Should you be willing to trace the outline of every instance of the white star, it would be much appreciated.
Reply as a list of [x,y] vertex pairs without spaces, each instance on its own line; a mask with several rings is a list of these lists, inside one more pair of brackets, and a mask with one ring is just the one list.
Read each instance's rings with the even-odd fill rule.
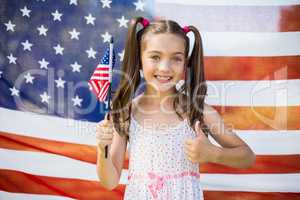
[[102,8],[106,8],[105,7],[111,8],[110,5],[112,1],[108,0],[101,0],[102,6]]
[[3,71],[0,71],[0,78],[2,78]]
[[23,47],[24,52],[26,50],[31,51],[31,47],[34,45],[31,43],[30,44],[28,40],[25,40],[27,41],[20,43],[24,46]]
[[80,98],[79,97],[77,94],[75,98],[72,98],[73,104],[73,106],[77,106],[81,107],[81,102],[84,101]]
[[40,59],[38,62],[40,64],[40,68],[43,69],[43,68],[48,69],[47,64],[48,66],[49,62],[47,62],[43,57],[41,61]]
[[74,64],[69,65],[72,67],[72,72],[80,72],[80,67],[81,69],[82,65],[79,65],[75,60]]
[[14,27],[17,25],[13,24],[12,23],[9,19],[8,23],[5,23],[6,29],[6,31],[10,31],[14,32],[14,30],[15,32]]
[[55,10],[55,12],[51,13],[53,16],[53,20],[56,21],[56,20],[61,21],[61,17],[63,14],[58,12],[58,10]]
[[79,40],[79,37],[77,37],[81,34],[80,33],[79,31],[78,33],[74,27],[73,30],[68,33],[71,35],[71,39],[75,39]]
[[78,5],[77,0],[70,0],[69,5],[72,5],[73,4],[77,6]]
[[45,92],[39,96],[43,99],[41,101],[43,102],[41,103],[46,102],[48,104],[49,104],[49,100],[51,97],[46,93],[48,92]]
[[16,64],[16,62],[17,58],[12,55],[14,54],[10,54],[10,55],[6,57],[9,59],[9,64],[14,63],[12,64]]
[[12,88],[10,88],[11,94],[11,96],[19,96],[19,90],[14,87]]
[[41,26],[37,28],[39,32],[39,35],[42,35],[46,36],[47,34],[45,33],[49,30],[43,26],[45,25],[41,25]]
[[122,62],[124,58],[124,52],[125,54],[124,48],[121,53],[118,53],[118,55],[120,58],[120,62]]
[[125,17],[123,16],[120,18],[116,20],[119,22],[119,27],[123,27],[122,26],[126,28],[127,28],[127,24],[129,20],[125,19]]
[[139,10],[144,11],[144,7],[143,9],[145,3],[143,1],[139,0],[136,2],[134,2],[135,8],[136,6],[136,11]]
[[29,83],[33,84],[34,77],[30,75],[32,74],[28,73],[23,77],[27,80],[24,80],[27,82],[25,83]]
[[56,44],[58,45],[53,47],[55,51],[56,56],[58,54],[63,55],[63,52],[64,48],[59,45],[61,44]]
[[101,35],[103,38],[103,42],[110,42],[111,36],[108,32],[104,32],[106,33]]
[[91,46],[89,50],[86,50],[87,55],[88,53],[88,58],[94,58],[95,59],[96,58],[95,55],[97,52],[93,50],[93,49]]
[[84,17],[86,20],[86,24],[90,24],[95,25],[94,22],[94,20],[97,18],[93,17],[89,12],[89,15]]
[[64,81],[63,78],[62,80],[60,76],[59,79],[55,80],[56,84],[57,84],[56,87],[59,88],[59,87],[64,88],[64,85],[66,81]]
[[31,10],[27,9],[26,5],[23,9],[20,9],[21,13],[22,11],[22,16],[27,16],[29,19]]

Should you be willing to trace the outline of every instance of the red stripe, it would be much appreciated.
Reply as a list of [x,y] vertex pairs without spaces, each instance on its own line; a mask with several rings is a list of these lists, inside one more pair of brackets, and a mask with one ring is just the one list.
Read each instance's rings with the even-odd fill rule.
[[18,193],[39,194],[56,195],[70,197],[74,199],[107,199],[112,200],[117,199],[121,199],[123,195],[125,187],[124,185],[119,185],[114,191],[109,191],[102,187],[98,181],[91,181],[75,179],[65,178],[50,177],[44,176],[39,176],[17,171],[0,169],[0,189],[5,191]]
[[[116,189],[109,191],[102,187],[100,182],[96,181],[90,181],[75,179],[62,178],[39,176],[17,171],[0,169],[0,190],[9,192],[33,194],[37,194],[54,195],[65,196],[77,199],[102,200],[119,200],[123,199],[126,185],[120,184]],[[300,193],[285,192],[253,192],[231,191],[208,191],[204,190],[204,200],[214,200],[218,199],[227,200],[237,200],[241,199],[254,200],[263,200],[267,199],[278,200],[298,200],[300,196]]]
[[[0,132],[0,148],[4,148],[9,149],[16,150],[51,153],[94,164],[96,164],[96,150],[95,146],[88,145],[84,145],[69,143],[30,137],[17,135],[4,132]],[[207,173],[221,173],[240,174],[263,173],[300,173],[300,155],[256,155],[256,161],[254,166],[248,169],[237,169],[216,164],[211,163],[205,164],[200,165],[200,172]],[[124,169],[128,169],[129,159],[128,151],[126,154],[125,161],[123,167]]]
[[[213,106],[218,112],[222,117],[227,124],[232,126],[233,129],[240,130],[300,130],[300,120],[299,116],[300,112],[300,106],[286,106],[288,107],[282,106],[275,107],[259,106],[255,107],[255,106],[250,107],[236,106]],[[286,116],[286,118],[282,117]]]
[[109,77],[109,73],[100,73],[102,74],[98,73],[94,73],[96,74],[93,74],[93,76],[98,77]]
[[110,68],[108,67],[97,67],[95,71],[103,70],[104,71],[109,71]]
[[300,196],[300,193],[296,193],[288,192],[285,193],[281,192],[251,192],[231,191],[204,191],[204,199],[207,200],[257,200],[299,200]]
[[17,135],[4,132],[0,132],[0,148],[4,148],[9,149],[27,151],[42,152],[55,154],[65,156],[74,159],[86,162],[96,164],[96,147],[91,145],[86,145],[63,142],[51,140],[32,137]]
[[207,80],[261,80],[265,78],[269,80],[300,79],[300,71],[299,67],[300,61],[300,56],[284,56],[282,57],[205,57],[205,74]]
[[99,94],[98,96],[100,101],[102,102],[106,100],[105,99],[108,93],[108,91],[110,84],[109,82],[106,82]]
[[99,88],[97,82],[93,80],[89,80],[90,84],[90,88],[91,87],[94,94],[98,94]]
[[284,173],[300,173],[300,154],[295,154],[297,155],[257,155],[255,164],[251,168],[245,169],[238,169],[217,164],[211,163],[204,164],[200,165],[200,172],[203,173],[208,173],[241,174],[265,174],[270,173],[275,174],[275,173],[279,174]]

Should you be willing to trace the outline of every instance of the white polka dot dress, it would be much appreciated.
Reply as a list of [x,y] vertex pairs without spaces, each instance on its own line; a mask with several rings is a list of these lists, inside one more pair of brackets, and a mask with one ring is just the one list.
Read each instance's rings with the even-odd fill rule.
[[142,127],[131,115],[131,122],[129,132],[130,140],[128,146],[129,158],[128,181],[125,191],[124,200],[203,200],[203,193],[200,181],[199,164],[195,164],[188,160],[184,151],[184,147],[183,146],[185,139],[196,137],[196,133],[189,127],[187,120],[182,121],[175,127],[164,130],[153,130]]

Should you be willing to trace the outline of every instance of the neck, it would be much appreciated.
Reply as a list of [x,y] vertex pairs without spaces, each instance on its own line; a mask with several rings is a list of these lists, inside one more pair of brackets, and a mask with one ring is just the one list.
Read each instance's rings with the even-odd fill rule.
[[148,105],[152,108],[161,110],[162,109],[173,110],[173,103],[176,91],[175,87],[173,91],[173,89],[163,92],[155,90],[147,89],[147,87],[143,95],[142,96],[143,101]]

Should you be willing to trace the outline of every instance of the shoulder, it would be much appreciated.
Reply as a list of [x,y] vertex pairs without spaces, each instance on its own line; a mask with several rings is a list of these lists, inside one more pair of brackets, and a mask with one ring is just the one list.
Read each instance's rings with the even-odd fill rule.
[[203,109],[203,113],[206,115],[211,114],[215,114],[219,112],[212,106],[208,104],[204,103]]
[[220,115],[216,109],[212,106],[205,103],[204,102],[203,114],[204,118],[204,122],[207,124],[217,123],[218,122],[222,119]]

